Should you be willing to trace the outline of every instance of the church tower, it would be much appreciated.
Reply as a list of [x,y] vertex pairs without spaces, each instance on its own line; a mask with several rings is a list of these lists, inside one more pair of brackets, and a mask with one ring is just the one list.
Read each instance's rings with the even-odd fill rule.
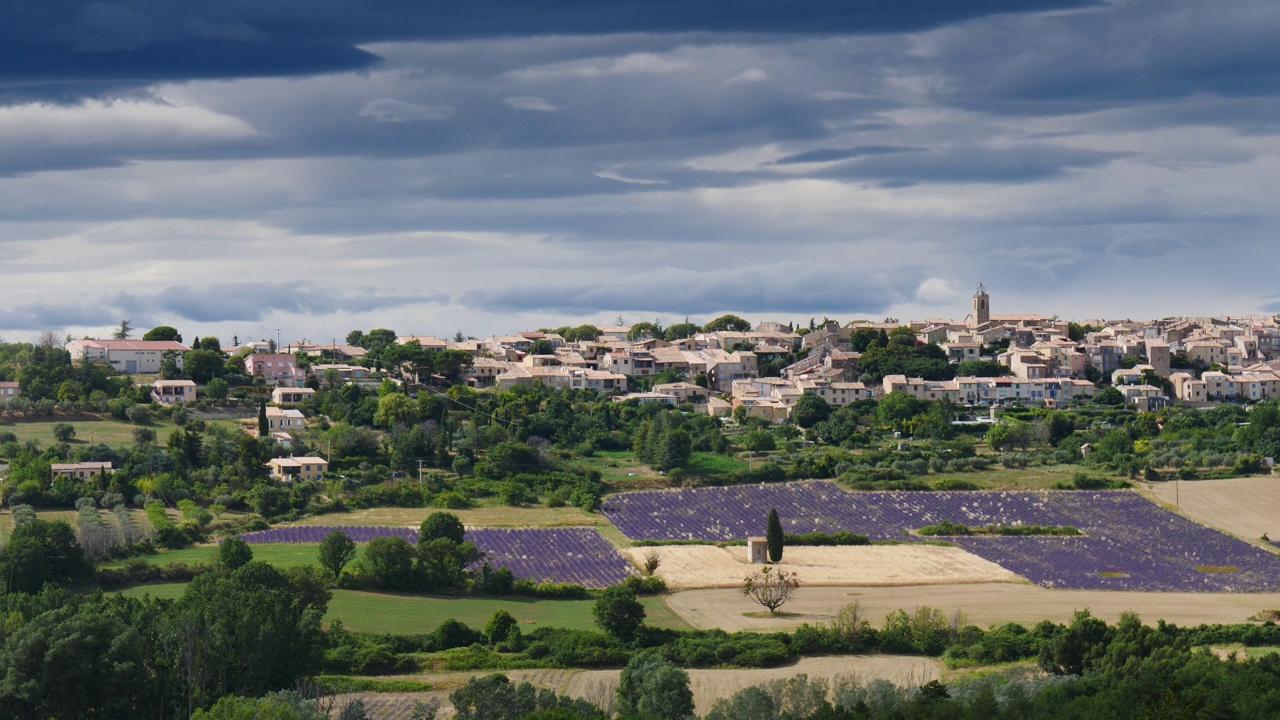
[[989,296],[985,290],[985,288],[981,283],[973,296],[973,313],[971,317],[971,321],[974,327],[980,327],[986,325],[990,319],[990,313]]

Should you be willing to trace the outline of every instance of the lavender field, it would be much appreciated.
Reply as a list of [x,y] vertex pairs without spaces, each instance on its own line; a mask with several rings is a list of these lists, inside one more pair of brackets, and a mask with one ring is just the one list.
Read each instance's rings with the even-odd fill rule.
[[[482,529],[468,529],[465,537],[485,553],[485,559],[495,567],[508,567],[517,578],[541,582],[575,583],[590,588],[602,588],[620,583],[633,572],[631,566],[596,530],[587,528],[521,529]],[[283,543],[288,544],[319,544],[330,532],[343,531],[357,543],[366,543],[376,538],[398,536],[413,544],[417,543],[418,533],[416,529],[366,526],[295,526],[248,533],[242,537],[249,544]]]
[[1280,557],[1166,511],[1131,491],[959,492],[914,493],[906,492],[846,493],[827,481],[779,484],[632,493],[607,497],[603,511],[629,538],[649,540],[734,540],[764,533],[768,510],[777,508],[785,530],[792,533],[846,531],[864,534],[875,540],[919,541],[910,531],[946,520],[973,526],[992,524],[1074,526],[1085,534],[1079,537],[1014,537],[992,536],[950,538],[958,545],[1046,587],[1069,589],[1102,589],[1156,591],[1253,592],[1280,591]]

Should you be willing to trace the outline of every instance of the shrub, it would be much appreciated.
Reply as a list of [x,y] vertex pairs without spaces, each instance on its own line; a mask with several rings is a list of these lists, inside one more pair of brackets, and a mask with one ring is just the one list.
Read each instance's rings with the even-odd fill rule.
[[817,532],[798,534],[785,534],[785,541],[786,545],[807,546],[857,546],[871,544],[867,536],[855,533],[843,531],[830,533]]
[[127,419],[132,423],[138,425],[149,425],[152,419],[150,407],[143,405],[133,405],[127,409],[126,414]]
[[585,587],[576,584],[547,582],[538,583],[525,579],[515,580],[513,587],[514,594],[525,596],[549,599],[585,599],[591,597]]

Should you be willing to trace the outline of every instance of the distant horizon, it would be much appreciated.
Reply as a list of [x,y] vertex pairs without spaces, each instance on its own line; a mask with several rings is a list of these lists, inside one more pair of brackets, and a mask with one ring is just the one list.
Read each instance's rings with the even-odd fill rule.
[[[552,323],[538,323],[526,326],[506,327],[479,333],[460,328],[445,332],[425,332],[383,323],[349,328],[336,335],[321,336],[304,334],[289,336],[287,328],[280,328],[280,346],[306,341],[320,345],[343,344],[348,333],[355,330],[367,331],[377,328],[392,329],[400,336],[429,336],[451,341],[457,332],[481,340],[490,337],[564,327],[574,327],[585,324],[600,327],[616,325],[616,318],[593,321],[579,317]],[[163,325],[174,326],[182,335],[185,344],[197,337],[215,336],[227,347],[233,337],[239,337],[242,345],[251,342],[276,341],[276,328],[265,329],[266,334],[247,334],[234,332],[224,335],[206,330],[197,332],[194,324],[184,326],[169,322],[141,325],[134,322],[130,339],[140,339],[151,328]],[[1144,322],[1183,318],[1245,319],[1249,318],[1274,317],[1278,313],[1180,314],[1145,317],[1067,317],[1058,313],[1059,322],[1087,323],[1093,321],[1118,322],[1123,321]],[[700,326],[725,314],[737,315],[749,321],[753,328],[764,322],[792,323],[795,328],[808,327],[809,317],[801,319],[779,319],[763,313],[756,315],[728,311],[710,314],[704,317],[688,316],[688,320]],[[954,323],[962,323],[969,312],[956,316],[933,315],[926,317],[888,316],[880,318],[862,315],[838,318],[825,316],[844,325],[858,320],[877,323],[893,318],[901,325],[929,320],[944,320]],[[79,333],[49,329],[61,338],[82,339],[109,339],[119,324],[95,334],[87,331]],[[634,321],[622,316],[626,326],[657,320],[663,328],[685,321],[686,316],[646,318],[636,314]],[[991,316],[1017,315],[1024,314],[1053,318],[1053,313],[1001,310],[993,293]],[[35,342],[42,331],[27,337],[0,337],[0,342]],[[820,325],[824,316],[820,314],[811,317]]]

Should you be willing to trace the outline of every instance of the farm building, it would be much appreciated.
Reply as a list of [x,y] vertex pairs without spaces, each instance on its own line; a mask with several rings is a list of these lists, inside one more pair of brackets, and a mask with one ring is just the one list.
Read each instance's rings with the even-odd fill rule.
[[119,372],[126,374],[145,374],[158,373],[166,353],[173,353],[174,362],[180,370],[183,366],[183,354],[192,349],[175,341],[120,340],[110,339],[83,339],[70,341],[65,347],[73,361],[90,362],[104,362]]
[[78,463],[52,464],[51,469],[52,479],[63,477],[82,479],[88,479],[100,474],[112,471],[113,467],[112,462],[80,462]]
[[291,482],[296,479],[309,480],[318,480],[328,467],[328,462],[322,458],[311,456],[302,456],[300,457],[275,458],[267,463],[271,477],[286,482]]

